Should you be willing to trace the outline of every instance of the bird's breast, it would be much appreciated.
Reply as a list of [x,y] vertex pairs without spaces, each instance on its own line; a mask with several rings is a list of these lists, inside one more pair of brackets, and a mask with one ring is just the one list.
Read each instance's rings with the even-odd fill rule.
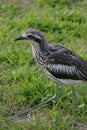
[[44,66],[44,60],[45,60],[43,55],[40,51],[39,49],[34,49],[36,48],[32,47],[32,51],[35,59],[41,66]]

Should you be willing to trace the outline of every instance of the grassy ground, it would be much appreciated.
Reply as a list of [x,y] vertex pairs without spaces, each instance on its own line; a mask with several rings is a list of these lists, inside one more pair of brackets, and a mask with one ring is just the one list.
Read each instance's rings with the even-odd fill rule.
[[35,106],[35,105],[52,96],[55,92],[55,84],[47,77],[43,71],[35,61],[32,55],[31,46],[26,42],[19,42],[15,43],[13,40],[14,38],[23,34],[26,29],[31,28],[35,28],[41,30],[47,38],[48,42],[62,45],[74,51],[80,55],[87,61],[87,4],[86,0],[51,0],[53,1],[47,0],[42,1],[40,0],[18,0],[20,1],[14,0],[1,0],[0,3],[0,130],[73,130],[71,129],[78,130],[87,130],[87,85],[82,85],[76,86],[76,114],[78,122],[78,125],[74,128],[70,125],[73,121],[72,111],[71,104],[71,90],[69,86],[64,88],[60,86],[59,89],[59,94],[60,98],[52,105],[46,105],[30,112],[27,119],[12,118],[8,115],[17,113],[16,114],[24,110],[32,105]]

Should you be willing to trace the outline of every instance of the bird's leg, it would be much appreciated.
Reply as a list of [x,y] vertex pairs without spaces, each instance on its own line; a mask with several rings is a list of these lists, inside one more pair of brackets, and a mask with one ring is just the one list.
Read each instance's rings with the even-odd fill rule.
[[26,110],[26,111],[19,114],[18,113],[18,117],[22,117],[22,118],[27,116],[29,112],[38,107],[45,104],[50,102],[58,98],[58,86],[56,84],[56,92],[54,96],[53,97],[48,99],[49,100],[44,101],[30,109]]
[[75,90],[73,86],[71,86],[72,88],[72,110],[74,117],[74,126],[76,123],[76,115],[75,102]]
[[51,98],[50,98],[47,100],[42,102],[34,107],[32,108],[36,108],[40,106],[48,103],[58,98],[58,86],[56,84],[56,90],[55,95]]

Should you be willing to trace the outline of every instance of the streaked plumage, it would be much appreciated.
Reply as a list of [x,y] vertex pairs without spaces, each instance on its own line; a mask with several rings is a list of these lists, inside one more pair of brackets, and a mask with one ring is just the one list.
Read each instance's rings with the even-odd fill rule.
[[[71,86],[76,83],[76,84],[81,83],[87,82],[87,62],[85,61],[78,55],[66,48],[59,45],[55,45],[49,44],[48,43],[43,35],[41,31],[34,29],[29,29],[31,30],[27,30],[24,35],[15,39],[15,41],[18,40],[29,40],[30,44],[31,43],[34,56],[36,60],[43,68],[47,75],[53,79],[57,84],[64,85],[71,85]],[[74,92],[74,88],[72,87],[72,99],[73,107],[74,119],[75,117],[75,113]],[[43,104],[47,103],[52,100],[58,97],[58,93],[56,88],[56,95],[52,98],[48,99],[48,100],[41,103],[40,105]]]
[[71,51],[67,50],[69,49],[65,50],[67,49],[63,47],[62,46],[60,50],[59,48],[59,51],[52,52],[46,59],[46,63],[47,69],[54,77],[61,79],[66,79],[79,80],[86,81],[87,79],[87,62],[85,62],[82,58]]
[[32,30],[27,30],[25,34],[23,35],[25,39],[30,41],[31,42],[34,56],[37,61],[45,70],[46,71],[47,71],[55,77],[59,79],[67,79],[78,80],[87,81],[87,62],[83,60],[80,56],[71,51],[66,48],[59,45],[56,45],[48,44],[42,33],[42,32],[39,31],[35,29],[30,29]]

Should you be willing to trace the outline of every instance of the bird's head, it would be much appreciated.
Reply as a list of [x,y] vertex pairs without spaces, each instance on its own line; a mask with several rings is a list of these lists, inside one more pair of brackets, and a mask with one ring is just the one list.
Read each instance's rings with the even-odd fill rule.
[[14,41],[23,40],[28,40],[34,47],[41,46],[45,46],[43,45],[47,42],[46,41],[41,31],[34,29],[30,29],[28,30],[21,36],[17,37]]

